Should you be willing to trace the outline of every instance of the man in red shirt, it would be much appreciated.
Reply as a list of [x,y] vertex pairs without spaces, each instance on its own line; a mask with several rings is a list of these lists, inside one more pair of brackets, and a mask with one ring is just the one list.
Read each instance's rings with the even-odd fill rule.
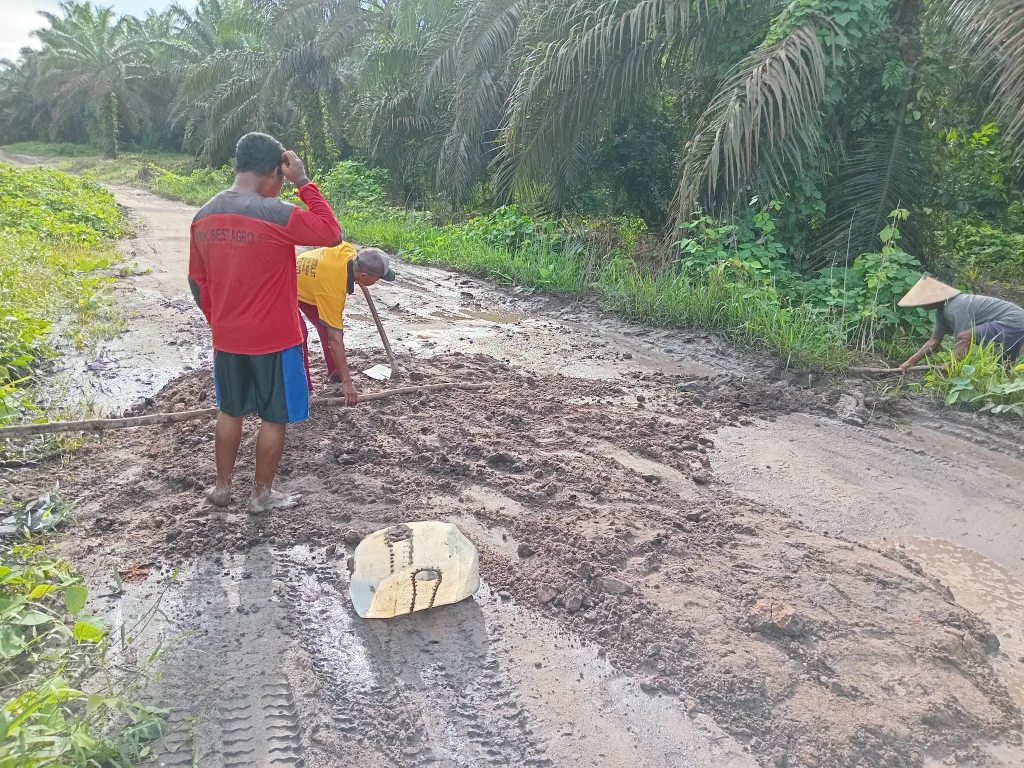
[[[304,328],[297,309],[296,245],[333,246],[341,241],[341,229],[328,203],[307,176],[302,161],[271,136],[251,132],[240,139],[236,148],[234,185],[202,206],[191,226],[189,282],[194,297],[211,326],[214,351],[214,373],[217,401],[220,411],[215,432],[216,484],[208,496],[215,505],[226,506],[231,502],[231,480],[241,438],[243,416],[256,412],[262,421],[256,444],[256,469],[250,507],[255,512],[294,506],[299,498],[276,492],[272,486],[284,445],[286,424],[308,418],[308,391],[303,359]],[[307,210],[277,199],[285,178],[294,183]]]

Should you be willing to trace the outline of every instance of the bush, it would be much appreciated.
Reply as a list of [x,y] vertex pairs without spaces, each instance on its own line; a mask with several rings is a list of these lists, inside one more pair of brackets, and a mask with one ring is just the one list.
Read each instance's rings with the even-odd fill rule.
[[973,280],[981,277],[1004,283],[1024,284],[1024,234],[1009,231],[981,220],[949,217],[939,227],[937,238],[941,256],[953,262],[961,268],[966,279]]
[[972,343],[967,355],[961,360],[957,360],[947,351],[930,362],[931,366],[922,383],[916,386],[919,391],[933,394],[944,399],[947,405],[965,407],[995,414],[1024,418],[1024,364],[1006,360],[994,344],[983,346]]
[[890,214],[891,222],[878,234],[883,244],[880,252],[859,254],[850,268],[829,268],[821,271],[816,279],[804,281],[801,290],[814,306],[825,308],[842,324],[848,344],[859,351],[903,352],[919,338],[929,334],[932,326],[928,313],[920,308],[899,308],[896,303],[921,278],[922,266],[919,261],[899,247],[899,222],[906,220],[908,213],[905,209],[897,209]]
[[148,754],[146,743],[162,734],[163,724],[158,715],[135,699],[142,679],[138,676],[118,681],[117,689],[111,679],[99,680],[97,674],[107,666],[105,658],[111,644],[111,634],[99,618],[86,614],[89,592],[80,573],[75,572],[69,564],[38,544],[0,545],[0,713],[0,765],[19,767],[129,765]]
[[150,184],[154,191],[169,198],[181,200],[194,205],[203,205],[213,197],[231,186],[234,176],[233,170],[229,167],[219,169],[195,169],[188,176],[157,168],[153,173]]
[[323,177],[317,180],[318,185],[327,200],[338,210],[349,208],[354,209],[386,209],[387,205],[385,190],[387,183],[387,172],[382,169],[370,169],[361,163],[353,161],[344,161],[339,163]]

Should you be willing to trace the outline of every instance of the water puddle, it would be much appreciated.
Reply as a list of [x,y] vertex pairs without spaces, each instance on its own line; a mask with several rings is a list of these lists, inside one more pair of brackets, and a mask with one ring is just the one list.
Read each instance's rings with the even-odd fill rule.
[[904,536],[866,542],[870,545],[885,548],[898,548],[915,560],[931,575],[938,577],[952,592],[957,602],[990,623],[1000,642],[1000,652],[992,658],[994,668],[1004,679],[1012,696],[1020,706],[1024,708],[1024,586],[1007,568],[974,551],[942,539],[923,537]]

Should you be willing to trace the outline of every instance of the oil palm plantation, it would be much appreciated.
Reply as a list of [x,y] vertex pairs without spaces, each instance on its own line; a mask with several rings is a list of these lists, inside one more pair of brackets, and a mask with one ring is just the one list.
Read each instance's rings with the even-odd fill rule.
[[112,8],[100,8],[87,3],[66,2],[61,4],[61,14],[43,13],[50,26],[36,33],[43,46],[38,66],[37,87],[51,111],[50,134],[55,137],[70,119],[81,119],[89,136],[109,154],[115,157],[122,132],[137,135],[147,125],[150,114],[145,94],[150,69],[147,59],[149,42],[145,35],[136,34],[137,21],[131,17],[117,17]]
[[924,8],[919,0],[799,0],[795,3],[683,2],[676,0],[562,0],[534,14],[520,33],[521,64],[506,112],[495,181],[509,196],[525,185],[541,183],[557,200],[567,200],[586,180],[595,140],[619,117],[630,114],[653,90],[684,99],[699,93],[700,112],[688,115],[678,151],[678,170],[670,213],[675,221],[684,221],[698,206],[723,211],[735,210],[753,199],[783,199],[811,225],[806,257],[819,262],[868,249],[890,209],[920,201],[928,190],[921,132],[942,119],[942,106],[954,98],[955,68],[967,54],[983,64],[970,87],[991,87],[993,110],[1018,140],[1024,131],[1024,1],[957,0]]

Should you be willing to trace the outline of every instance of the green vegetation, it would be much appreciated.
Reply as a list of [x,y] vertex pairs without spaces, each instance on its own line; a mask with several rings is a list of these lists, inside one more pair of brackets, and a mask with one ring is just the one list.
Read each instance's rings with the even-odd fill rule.
[[337,211],[348,239],[401,253],[406,260],[440,265],[506,282],[568,294],[598,291],[609,309],[644,322],[677,327],[698,327],[721,332],[738,342],[777,353],[788,363],[802,367],[839,368],[851,363],[851,348],[868,351],[882,345],[902,350],[912,344],[914,334],[931,328],[923,310],[897,310],[894,302],[919,278],[920,265],[899,247],[899,222],[906,219],[906,210],[898,209],[881,233],[881,252],[860,255],[849,270],[827,269],[814,279],[804,280],[789,263],[785,248],[774,239],[779,204],[751,211],[737,224],[720,225],[705,216],[686,223],[678,248],[681,258],[672,265],[644,265],[643,221],[632,219],[604,222],[534,220],[514,207],[502,208],[459,224],[435,225],[427,214],[386,206],[386,174],[347,161],[321,179],[321,186]]
[[67,1],[37,31],[40,47],[0,66],[0,133],[14,140],[88,144],[110,158],[141,150],[186,151],[204,167],[218,168],[230,160],[234,143],[247,129],[269,131],[300,151],[312,172],[324,174],[340,160],[358,159],[389,172],[388,198],[404,207],[434,210],[457,219],[513,203],[532,214],[641,217],[653,231],[670,235],[699,209],[716,220],[729,220],[756,199],[781,201],[779,240],[794,265],[805,275],[875,249],[876,237],[890,210],[907,209],[904,247],[933,271],[946,255],[927,212],[975,217],[1002,229],[1006,211],[1022,199],[1014,148],[1024,133],[1024,110],[1016,87],[1024,72],[1024,40],[1012,28],[1016,0],[953,0],[946,4],[905,0],[797,0],[795,4],[626,0],[596,5],[585,0],[519,4],[476,0],[374,3],[202,0],[133,18],[87,2]]
[[148,189],[169,198],[200,205],[231,184],[232,173],[229,168],[220,169],[196,168],[194,159],[187,155],[157,152],[120,152],[117,158],[106,158],[91,146],[85,145],[38,142],[32,141],[4,146],[5,151],[55,161],[60,170],[99,182],[131,185]]
[[118,318],[104,292],[111,279],[103,271],[119,259],[113,241],[127,231],[124,219],[111,194],[97,185],[57,171],[39,169],[17,170],[8,164],[0,164],[0,319],[0,424],[37,412],[31,392],[40,363],[56,354],[50,339],[54,324],[60,322],[65,332],[77,346],[86,346],[97,338],[120,331]]
[[[0,544],[0,727],[0,765],[24,768],[51,766],[129,766],[150,753],[146,744],[162,733],[163,723],[158,713],[144,706],[137,698],[145,678],[145,668],[125,668],[113,675],[109,655],[116,641],[101,619],[87,613],[89,591],[81,574],[56,555],[52,547],[31,543]],[[119,642],[126,647],[132,640],[124,630]]]
[[915,385],[918,391],[940,397],[949,405],[960,406],[1000,415],[1006,415],[1024,418],[1024,363],[1009,365],[992,345],[984,346],[973,344],[968,353],[962,360],[955,360],[948,352],[929,362],[933,367],[926,375],[922,383]]

